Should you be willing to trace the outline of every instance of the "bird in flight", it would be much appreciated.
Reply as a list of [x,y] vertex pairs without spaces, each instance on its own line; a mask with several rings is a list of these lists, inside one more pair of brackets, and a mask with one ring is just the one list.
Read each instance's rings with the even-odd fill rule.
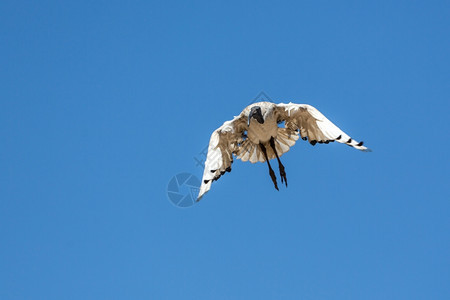
[[[281,182],[287,186],[287,179],[285,169],[279,158],[295,144],[299,137],[313,145],[334,142],[342,143],[365,152],[372,151],[359,142],[353,139],[335,125],[313,106],[305,104],[258,102],[248,106],[237,116],[232,121],[227,121],[212,133],[210,140],[203,176],[197,201],[201,199],[204,194],[210,190],[212,182],[217,180],[226,172],[230,172],[233,161],[233,155],[239,159],[253,163],[260,162],[267,162],[271,179],[276,189],[279,190],[276,176],[269,161],[277,158]],[[284,127],[278,126],[284,122]]]

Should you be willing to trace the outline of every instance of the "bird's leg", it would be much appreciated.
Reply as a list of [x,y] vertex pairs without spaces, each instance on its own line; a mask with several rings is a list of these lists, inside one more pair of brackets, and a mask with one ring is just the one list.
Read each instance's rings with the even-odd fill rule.
[[272,136],[270,140],[270,145],[272,148],[274,152],[277,159],[279,165],[279,169],[280,173],[281,181],[283,184],[283,179],[286,186],[287,188],[287,180],[284,166],[283,165],[281,162],[276,150],[274,138]]
[[272,180],[276,189],[279,190],[277,184],[277,182],[275,174],[270,164],[267,154],[265,146],[261,143],[259,145],[264,155],[269,168],[269,172]]

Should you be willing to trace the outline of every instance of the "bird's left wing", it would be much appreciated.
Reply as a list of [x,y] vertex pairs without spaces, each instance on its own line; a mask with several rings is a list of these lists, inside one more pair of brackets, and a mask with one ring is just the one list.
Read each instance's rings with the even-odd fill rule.
[[240,144],[243,140],[243,134],[247,127],[245,113],[241,113],[240,115],[235,117],[232,121],[227,121],[220,127],[213,132],[210,139],[206,161],[199,194],[197,200],[198,202],[205,193],[209,191],[213,181],[217,180],[226,172],[231,172],[231,165],[233,161],[233,155],[237,150]]
[[285,121],[285,127],[294,130],[298,130],[303,140],[309,139],[309,141],[313,146],[317,143],[327,143],[336,141],[347,145],[359,150],[367,152],[371,150],[363,145],[363,141],[359,142],[353,139],[328,119],[317,109],[310,105],[289,103],[290,104],[279,103],[276,107],[276,112],[280,121]]

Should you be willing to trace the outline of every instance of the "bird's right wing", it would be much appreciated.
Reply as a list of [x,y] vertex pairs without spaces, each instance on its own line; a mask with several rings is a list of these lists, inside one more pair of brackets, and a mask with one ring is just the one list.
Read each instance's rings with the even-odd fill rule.
[[233,161],[233,154],[237,153],[238,146],[242,141],[243,132],[247,129],[245,114],[242,113],[231,121],[227,121],[220,127],[213,132],[210,139],[206,161],[203,176],[197,201],[201,199],[204,194],[210,190],[212,182],[219,179],[225,172],[231,172],[231,165]]

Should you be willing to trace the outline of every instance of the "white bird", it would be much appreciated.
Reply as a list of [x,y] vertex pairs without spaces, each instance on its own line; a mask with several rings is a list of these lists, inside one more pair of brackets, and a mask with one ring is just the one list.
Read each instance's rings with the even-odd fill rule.
[[[281,180],[287,187],[287,179],[284,167],[279,158],[291,148],[296,142],[300,135],[303,140],[309,140],[310,144],[336,142],[343,143],[362,151],[372,151],[359,142],[354,140],[329,120],[313,106],[305,104],[283,103],[277,104],[269,102],[260,102],[249,105],[237,116],[232,121],[227,121],[212,133],[210,140],[202,181],[197,201],[201,199],[205,193],[210,190],[212,182],[219,179],[226,172],[230,172],[233,159],[233,155],[239,159],[253,163],[260,162],[267,162],[269,173],[276,189],[278,190],[276,177],[269,160],[277,158]],[[279,126],[283,121],[284,127]]]

